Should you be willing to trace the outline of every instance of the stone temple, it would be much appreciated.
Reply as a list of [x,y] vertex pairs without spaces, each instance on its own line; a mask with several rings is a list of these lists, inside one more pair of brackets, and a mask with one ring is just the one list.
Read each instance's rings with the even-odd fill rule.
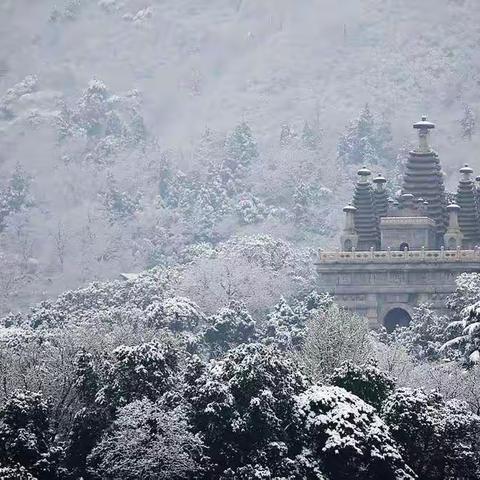
[[334,252],[319,251],[317,266],[319,288],[334,295],[338,303],[368,318],[373,328],[383,324],[389,330],[409,322],[414,307],[426,302],[438,310],[444,310],[446,297],[454,291],[456,277],[463,272],[480,272],[480,177],[472,178],[472,169],[466,165],[461,170],[457,192],[448,203],[438,154],[430,148],[429,137],[435,126],[424,117],[412,127],[417,130],[419,138],[418,146],[409,153],[401,194],[395,199],[389,198],[385,178],[380,175],[371,180],[371,172],[365,167],[359,170],[352,203],[344,207],[345,220],[340,249]]

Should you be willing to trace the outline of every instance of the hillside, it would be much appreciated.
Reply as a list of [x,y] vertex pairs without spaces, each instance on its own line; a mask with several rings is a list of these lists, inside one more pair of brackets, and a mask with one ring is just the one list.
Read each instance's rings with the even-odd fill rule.
[[[303,247],[336,246],[340,207],[348,200],[356,166],[337,159],[337,146],[349,123],[358,117],[367,102],[378,126],[389,130],[389,156],[368,166],[391,175],[401,169],[402,151],[415,141],[411,125],[425,111],[437,125],[433,144],[440,153],[449,189],[455,188],[456,169],[467,161],[478,171],[479,135],[474,129],[465,137],[461,123],[466,107],[473,119],[480,109],[478,47],[480,5],[473,0],[384,2],[379,0],[336,2],[332,0],[278,1],[229,0],[161,1],[78,0],[36,2],[5,0],[0,6],[0,185],[5,199],[1,220],[0,253],[7,276],[2,281],[1,311],[10,311],[95,279],[116,278],[121,271],[137,272],[154,265],[178,263],[187,247],[199,242],[222,243],[233,235],[269,234]],[[248,125],[257,151],[241,173],[231,166],[228,175],[222,170],[226,156],[225,141],[243,121]],[[309,125],[312,141],[305,142],[305,122]],[[281,130],[288,133],[289,140],[281,144]],[[236,185],[227,185],[229,175]]]

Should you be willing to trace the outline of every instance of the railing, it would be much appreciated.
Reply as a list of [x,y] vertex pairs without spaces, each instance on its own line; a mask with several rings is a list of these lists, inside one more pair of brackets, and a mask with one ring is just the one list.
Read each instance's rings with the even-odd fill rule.
[[357,251],[349,252],[345,251],[329,252],[320,250],[318,257],[319,263],[383,263],[430,262],[480,262],[480,249],[470,250],[444,250],[443,248],[439,250],[426,250],[394,251],[390,250],[382,251]]

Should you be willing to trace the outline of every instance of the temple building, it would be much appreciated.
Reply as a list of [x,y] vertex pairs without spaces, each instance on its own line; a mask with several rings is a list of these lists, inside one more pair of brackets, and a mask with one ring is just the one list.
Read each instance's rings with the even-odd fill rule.
[[460,178],[454,201],[448,202],[438,154],[430,147],[429,136],[435,125],[423,118],[412,126],[418,133],[418,146],[409,153],[401,193],[397,198],[389,198],[386,179],[380,174],[371,180],[371,173],[365,166],[359,170],[351,204],[344,207],[345,220],[340,249],[334,252],[320,252],[317,264],[319,288],[334,295],[339,303],[368,317],[373,327],[383,324],[390,330],[399,324],[406,324],[410,321],[413,308],[425,302],[440,310],[444,309],[446,297],[455,290],[455,279],[461,272],[480,272],[480,177],[473,179],[473,171],[467,164],[460,169]]

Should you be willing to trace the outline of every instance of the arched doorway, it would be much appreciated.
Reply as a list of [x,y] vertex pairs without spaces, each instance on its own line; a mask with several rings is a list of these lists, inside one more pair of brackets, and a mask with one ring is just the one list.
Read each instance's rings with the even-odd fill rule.
[[404,242],[402,243],[401,243],[400,247],[400,251],[409,251],[409,247],[408,243]]
[[411,321],[411,316],[407,311],[402,308],[397,307],[390,310],[385,316],[383,322],[385,327],[390,334],[397,326],[404,327],[409,325]]

